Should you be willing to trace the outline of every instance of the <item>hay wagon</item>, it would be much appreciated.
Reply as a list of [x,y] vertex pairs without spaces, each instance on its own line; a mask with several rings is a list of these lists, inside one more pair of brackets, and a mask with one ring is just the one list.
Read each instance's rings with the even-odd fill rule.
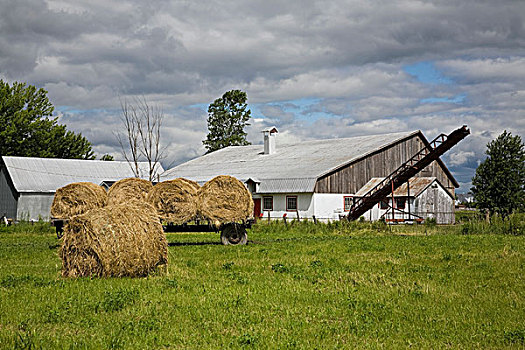
[[171,224],[163,225],[164,232],[213,232],[220,233],[220,238],[223,245],[245,245],[247,242],[247,229],[250,229],[255,220],[249,219],[240,223],[234,222],[217,225],[209,223],[203,224],[199,221],[182,224]]
[[[210,223],[202,224],[201,222],[197,221],[189,223],[179,224],[169,224],[163,225],[164,232],[213,232],[220,233],[220,238],[223,245],[245,245],[247,242],[247,229],[251,228],[254,222],[254,219],[248,219],[240,223],[234,222],[221,224],[218,226]],[[52,225],[56,228],[57,238],[61,238],[63,234],[63,229],[68,220],[52,218],[51,221]]]

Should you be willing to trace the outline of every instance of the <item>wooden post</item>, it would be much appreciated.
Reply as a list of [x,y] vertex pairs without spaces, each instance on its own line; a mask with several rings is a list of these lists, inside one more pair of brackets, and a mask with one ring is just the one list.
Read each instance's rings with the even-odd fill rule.
[[287,213],[283,214],[283,221],[286,227],[287,225],[286,214]]
[[312,215],[312,217],[315,225],[316,223],[317,225],[317,220],[315,216],[316,215]]
[[410,201],[410,189],[409,180],[411,179],[408,179],[407,182],[407,196],[408,212],[408,218],[409,222],[411,220],[411,216]]
[[270,211],[268,209],[268,221],[270,224],[270,219],[271,219],[270,215]]
[[300,221],[300,216],[298,210],[296,209],[297,220]]
[[394,201],[394,181],[392,181],[392,223],[394,223],[396,219],[395,215],[395,211],[394,208],[396,207],[396,203]]

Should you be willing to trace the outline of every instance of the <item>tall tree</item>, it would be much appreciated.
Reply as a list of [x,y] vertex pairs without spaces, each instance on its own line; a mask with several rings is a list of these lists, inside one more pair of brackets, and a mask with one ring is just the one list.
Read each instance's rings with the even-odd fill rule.
[[95,159],[90,142],[81,135],[67,130],[65,125],[58,124],[57,119],[52,117],[54,109],[47,96],[47,91],[41,88],[37,90],[34,86],[16,82],[12,86],[0,79],[0,127],[0,155],[13,156],[22,156],[64,158]]
[[251,116],[251,112],[247,107],[247,97],[246,93],[240,90],[232,90],[223,94],[221,98],[216,99],[208,108],[208,134],[206,140],[203,141],[208,153],[230,146],[245,145],[251,144],[246,139],[247,134],[244,130],[245,126],[251,125],[247,123]]
[[[164,116],[160,108],[150,105],[145,98],[140,99],[136,98],[132,104],[125,101],[121,102],[122,114],[122,121],[124,125],[125,134],[121,133],[116,134],[123,155],[134,173],[135,177],[143,177],[148,176],[150,181],[156,180],[161,160],[165,158],[165,148],[161,148],[160,144],[162,124]],[[138,163],[144,160],[148,163],[148,174],[142,174]]]
[[525,146],[519,136],[513,136],[505,131],[494,140],[488,143],[486,151],[487,157],[478,167],[475,175],[472,180],[473,185],[472,190],[477,208],[488,210],[490,214],[498,213],[504,217],[516,210],[523,210],[525,206]]

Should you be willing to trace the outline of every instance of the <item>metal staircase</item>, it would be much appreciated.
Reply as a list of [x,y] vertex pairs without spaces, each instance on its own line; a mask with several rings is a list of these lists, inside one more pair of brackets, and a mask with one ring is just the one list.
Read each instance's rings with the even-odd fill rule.
[[465,124],[463,127],[455,130],[448,135],[442,134],[438,136],[412,157],[400,166],[371,189],[362,197],[355,200],[350,209],[347,220],[356,220],[389,194],[433,162],[468,135],[471,133]]

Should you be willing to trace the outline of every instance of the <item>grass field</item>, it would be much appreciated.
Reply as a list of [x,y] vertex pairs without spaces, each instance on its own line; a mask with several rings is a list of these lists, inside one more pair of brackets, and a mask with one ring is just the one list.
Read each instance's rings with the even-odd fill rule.
[[152,277],[136,279],[64,279],[60,277],[59,241],[52,233],[0,232],[0,348],[86,348],[91,349],[114,348],[328,348],[525,348],[525,236],[456,234],[457,227],[397,227],[391,230],[379,225],[321,225],[296,223],[285,228],[282,224],[258,225],[249,233],[250,244],[242,247],[220,246],[218,234],[168,234],[170,266]]

